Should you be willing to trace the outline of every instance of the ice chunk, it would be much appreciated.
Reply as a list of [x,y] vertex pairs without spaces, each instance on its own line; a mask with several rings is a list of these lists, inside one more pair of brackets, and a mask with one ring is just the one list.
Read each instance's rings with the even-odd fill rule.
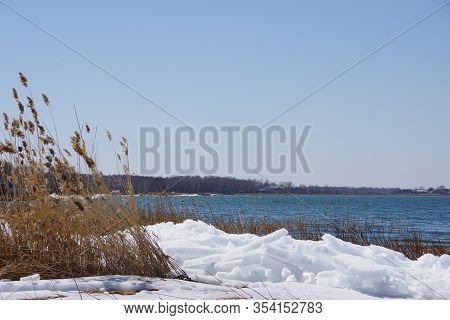
[[24,282],[25,281],[38,281],[40,280],[40,276],[39,274],[36,274],[28,276],[24,277],[22,277],[21,276],[20,281]]

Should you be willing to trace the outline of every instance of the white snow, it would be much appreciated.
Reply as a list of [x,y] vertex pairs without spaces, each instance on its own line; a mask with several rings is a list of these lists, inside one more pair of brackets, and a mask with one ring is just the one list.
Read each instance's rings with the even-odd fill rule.
[[0,300],[23,299],[86,299],[149,299],[153,300],[168,299],[198,300],[203,299],[283,299],[287,300],[294,299],[313,299],[317,300],[326,299],[371,299],[371,297],[350,290],[336,289],[323,289],[313,285],[294,283],[275,284],[269,283],[252,283],[232,286],[217,280],[213,283],[192,282],[177,280],[128,276],[104,276],[86,278],[30,281],[0,281]]
[[226,233],[202,222],[188,220],[181,224],[166,223],[148,227],[148,231],[155,236],[165,253],[173,257],[192,278],[206,277],[214,277],[231,282],[237,281],[253,283],[284,283],[293,282],[311,284],[323,288],[340,288],[349,289],[375,297],[388,298],[442,299],[450,297],[450,255],[437,256],[426,255],[415,261],[408,260],[403,254],[378,246],[360,246],[342,241],[330,235],[324,235],[322,241],[302,241],[293,239],[284,228],[264,237],[249,234],[235,235]]
[[170,280],[128,276],[109,276],[71,279],[43,280],[37,275],[23,278],[19,281],[0,280],[0,299],[159,299],[364,299],[385,298],[450,299],[450,255],[439,256],[425,255],[416,261],[409,260],[400,253],[377,246],[362,247],[345,242],[326,234],[320,242],[294,240],[284,229],[262,237],[250,234],[228,234],[202,222],[188,220],[181,224],[165,223],[146,227],[165,252],[176,260],[194,281]]

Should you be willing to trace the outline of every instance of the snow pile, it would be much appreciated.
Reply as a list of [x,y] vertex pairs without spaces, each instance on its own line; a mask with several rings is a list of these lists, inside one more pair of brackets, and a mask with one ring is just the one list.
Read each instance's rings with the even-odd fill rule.
[[153,234],[165,253],[174,258],[191,277],[203,282],[219,279],[228,283],[242,282],[249,283],[284,283],[297,282],[325,288],[345,288],[376,297],[391,298],[440,299],[450,298],[450,255],[439,256],[425,255],[416,261],[408,260],[403,254],[377,246],[362,247],[345,242],[326,234],[321,241],[298,241],[289,236],[287,231],[283,229],[263,237],[250,234],[235,235],[226,233],[202,222],[188,220],[181,224],[165,223],[147,227],[148,232]]

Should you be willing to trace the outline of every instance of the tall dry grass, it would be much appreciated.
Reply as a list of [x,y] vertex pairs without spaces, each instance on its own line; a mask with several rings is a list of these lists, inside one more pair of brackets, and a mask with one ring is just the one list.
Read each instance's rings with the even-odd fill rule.
[[[163,277],[186,277],[185,273],[164,253],[145,231],[141,224],[131,184],[127,186],[130,195],[124,201],[113,197],[106,201],[95,198],[95,194],[106,194],[110,192],[102,179],[102,175],[92,155],[92,149],[86,141],[95,141],[90,127],[78,125],[79,129],[70,138],[71,151],[58,144],[57,131],[49,98],[42,93],[42,103],[38,103],[33,97],[28,80],[23,74],[19,74],[20,90],[12,89],[12,95],[19,111],[13,118],[3,112],[3,137],[0,141],[0,155],[1,159],[0,188],[1,205],[0,212],[0,278],[15,279],[38,272],[43,278],[60,278],[118,274]],[[125,174],[129,174],[127,139],[122,138],[120,142],[122,153],[116,155],[118,163]],[[43,110],[51,113],[54,127],[50,131],[39,115]],[[113,139],[108,131],[108,139]]]
[[256,219],[242,219],[239,214],[223,216],[215,214],[201,215],[195,210],[195,205],[186,207],[178,208],[171,204],[170,199],[162,196],[157,199],[156,204],[149,210],[143,210],[140,215],[141,223],[149,225],[166,222],[181,223],[187,219],[204,221],[225,232],[235,234],[249,233],[259,235],[266,235],[281,229],[286,229],[294,239],[319,241],[326,232],[344,241],[363,246],[374,245],[382,246],[402,253],[407,257],[414,260],[428,253],[438,256],[445,254],[450,254],[449,244],[436,239],[426,239],[418,232],[399,223],[381,224],[371,221],[356,221],[348,217],[336,217],[328,219],[310,218],[296,218],[274,219],[270,218]]

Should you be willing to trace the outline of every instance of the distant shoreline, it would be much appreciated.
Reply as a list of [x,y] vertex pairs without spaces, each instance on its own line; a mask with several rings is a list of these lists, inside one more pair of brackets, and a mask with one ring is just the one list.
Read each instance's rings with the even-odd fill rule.
[[229,193],[231,194],[223,193],[194,193],[160,192],[150,192],[148,193],[141,193],[136,195],[143,195],[141,196],[150,195],[154,195],[177,196],[222,196],[245,195],[273,196],[329,196],[388,196],[397,197],[401,196],[422,197],[449,197],[449,194],[419,194],[415,193],[395,194],[376,194],[372,193],[362,194],[344,194],[322,193],[318,193],[314,194],[310,193],[305,194],[301,193]]
[[232,177],[208,176],[182,176],[160,177],[144,176],[132,175],[128,177],[121,175],[106,175],[102,177],[109,189],[121,193],[127,193],[127,184],[130,182],[136,194],[158,194],[162,193],[185,194],[258,194],[262,195],[271,194],[286,194],[313,195],[401,195],[424,196],[450,196],[450,189],[443,185],[435,187],[429,187],[419,186],[415,188],[383,187],[365,187],[305,185],[301,184],[295,185],[291,182],[281,182],[277,183],[266,180],[262,180],[240,179]]

